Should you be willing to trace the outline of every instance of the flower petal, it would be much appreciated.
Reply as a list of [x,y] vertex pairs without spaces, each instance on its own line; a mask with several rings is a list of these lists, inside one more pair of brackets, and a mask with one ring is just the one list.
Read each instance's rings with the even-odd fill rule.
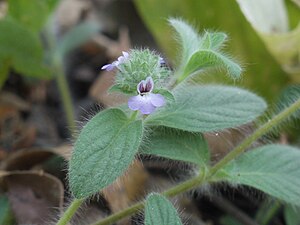
[[118,65],[123,63],[129,58],[129,54],[128,53],[123,51],[123,53],[122,51],[123,55],[117,58],[119,59],[117,59]]
[[136,96],[130,97],[128,101],[128,107],[132,110],[139,110],[142,105],[144,104],[143,101],[143,96],[138,95]]
[[160,107],[164,105],[165,105],[165,98],[160,94],[156,94],[150,93],[148,94],[151,102],[155,107]]
[[122,51],[123,56],[127,59],[129,57],[129,53],[125,51]]
[[128,107],[132,110],[141,110],[139,111],[143,114],[150,114],[157,108],[152,104],[150,96],[146,95],[145,96],[137,95],[138,96],[134,96],[130,98],[129,97],[128,103]]
[[152,92],[154,85],[154,83],[152,77],[147,77],[145,81],[145,92]]
[[139,109],[142,114],[150,114],[157,108],[152,104],[150,96],[146,95],[144,96],[140,96],[143,98],[142,102],[143,102],[140,107],[140,109]]
[[166,64],[165,60],[163,59],[165,58],[159,57],[159,63],[162,64]]
[[108,71],[112,71],[115,67],[116,66],[112,63],[113,64],[107,64],[101,67],[103,68],[100,69]]
[[139,94],[145,93],[145,85],[146,87],[145,82],[143,79],[137,86],[137,90]]

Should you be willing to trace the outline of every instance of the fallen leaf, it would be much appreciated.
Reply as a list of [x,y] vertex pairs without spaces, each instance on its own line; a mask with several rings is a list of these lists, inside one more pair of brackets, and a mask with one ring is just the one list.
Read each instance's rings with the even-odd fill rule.
[[0,187],[7,195],[16,220],[18,224],[39,224],[43,225],[48,223],[59,214],[62,209],[64,189],[62,183],[58,179],[51,175],[43,172],[31,171],[16,171],[12,172],[4,172],[1,177]]
[[34,166],[37,164],[41,164],[55,154],[55,153],[48,149],[36,148],[31,148],[29,149],[23,149],[13,153],[9,155],[6,159],[1,162],[0,163],[0,170],[12,171],[17,170],[29,170]]

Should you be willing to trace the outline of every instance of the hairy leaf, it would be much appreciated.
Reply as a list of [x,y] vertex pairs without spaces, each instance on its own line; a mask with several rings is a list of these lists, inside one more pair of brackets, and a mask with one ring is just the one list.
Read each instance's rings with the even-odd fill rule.
[[145,207],[145,225],[182,225],[181,221],[174,206],[164,197],[158,194],[152,193],[147,197]]
[[225,33],[219,32],[205,32],[205,33],[201,41],[201,49],[210,49],[215,50],[215,51],[220,49],[226,40],[227,39],[227,35]]
[[227,71],[228,75],[229,75],[233,78],[239,78],[241,74],[242,70],[242,69],[239,65],[229,58],[215,51],[207,49],[208,50],[200,50],[193,54],[187,65],[185,66],[183,74],[181,75],[179,79],[182,80],[189,76],[190,74],[209,68],[225,68]]
[[185,22],[179,19],[170,19],[169,21],[170,25],[174,28],[177,33],[179,37],[178,40],[180,43],[182,49],[181,58],[180,67],[182,67],[187,63],[189,59],[193,54],[195,52],[199,49],[200,41],[200,37],[197,32],[193,29],[194,28]]
[[[278,97],[276,104],[275,112],[273,113],[277,114],[281,112],[300,98],[300,85],[294,84],[295,85],[290,85],[288,86],[284,89],[283,90]],[[299,110],[291,116],[294,118],[299,119],[300,117],[300,110]]]
[[132,121],[128,119],[124,112],[118,109],[108,109],[98,114],[88,122],[81,132],[75,144],[73,153],[70,162],[69,180],[71,190],[76,198],[84,198],[96,193],[116,180],[127,168],[133,160],[135,155],[138,150],[142,135],[142,123],[140,120],[136,121]]
[[206,69],[212,67],[225,67],[229,75],[230,75],[234,78],[238,78],[241,73],[241,67],[229,58],[221,53],[216,51],[222,46],[227,37],[226,34],[216,32],[214,33],[206,32],[203,38],[198,35],[196,30],[190,25],[183,21],[178,19],[170,19],[169,21],[171,25],[175,29],[179,36],[179,41],[182,49],[181,60],[180,65],[178,69],[178,75],[179,73],[178,81],[181,82],[191,74],[200,70]]
[[156,128],[147,136],[147,140],[143,144],[140,149],[142,154],[151,154],[175,160],[179,160],[194,163],[200,166],[206,166],[209,161],[210,156],[208,146],[203,136],[199,133],[193,133],[167,128]]
[[223,174],[221,179],[229,182],[247,185],[263,191],[275,197],[291,204],[300,205],[300,150],[289,146],[281,145],[267,145],[245,153],[242,156],[228,164],[224,169],[219,172]]
[[147,125],[159,125],[194,132],[198,132],[219,131],[228,128],[236,127],[252,121],[260,115],[266,108],[266,103],[259,97],[252,93],[245,90],[233,87],[221,86],[191,86],[178,88],[175,93],[176,101],[163,107],[155,113],[147,117],[145,121]]

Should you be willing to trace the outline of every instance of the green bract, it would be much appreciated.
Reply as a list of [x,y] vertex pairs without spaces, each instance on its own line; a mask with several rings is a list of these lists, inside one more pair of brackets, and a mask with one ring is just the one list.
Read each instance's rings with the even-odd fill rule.
[[138,120],[134,121],[129,120],[125,114],[120,109],[108,109],[95,116],[82,130],[75,144],[72,156],[70,161],[69,176],[70,187],[72,192],[76,198],[84,198],[96,193],[116,180],[127,168],[133,160],[135,155],[138,150],[142,135],[142,121]]
[[236,127],[252,121],[264,112],[266,108],[266,103],[259,97],[252,93],[242,89],[234,87],[218,86],[206,85],[208,86],[190,86],[178,88],[174,94],[176,101],[171,103],[155,113],[146,118],[145,122],[149,125],[159,125],[194,132],[198,132],[219,131],[228,128]]
[[151,194],[147,197],[146,201],[145,210],[145,225],[182,225],[181,221],[176,211],[176,210],[170,202],[164,197],[158,194]]

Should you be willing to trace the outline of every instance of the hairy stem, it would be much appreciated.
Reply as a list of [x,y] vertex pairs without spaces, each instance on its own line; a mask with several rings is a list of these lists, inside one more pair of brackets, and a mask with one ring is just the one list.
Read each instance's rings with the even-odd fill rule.
[[[116,222],[121,219],[133,214],[144,208],[144,204],[145,202],[144,201],[135,204],[121,211],[111,215],[102,220],[97,222],[91,225],[107,225],[112,224]],[[204,177],[202,173],[200,175],[181,183],[180,184],[173,187],[162,193],[161,194],[167,197],[171,197],[187,191],[193,188],[198,186],[204,181]]]
[[71,219],[76,212],[77,210],[84,201],[84,199],[74,199],[72,203],[70,205],[67,210],[59,220],[57,223],[57,225],[66,225]]
[[[227,155],[210,169],[207,176],[204,176],[203,173],[186,181],[175,186],[162,193],[164,196],[171,197],[177,195],[195,188],[209,180],[214,174],[232,160],[234,159],[244,152],[253,142],[259,138],[264,135],[290,116],[295,112],[300,109],[300,99],[274,117],[258,129],[251,135],[247,138],[231,152]],[[114,223],[121,219],[136,213],[144,207],[145,202],[141,202],[133,205],[121,211],[111,215],[104,219],[91,225],[109,225]]]
[[300,99],[297,100],[297,101],[280,113],[267,122],[262,126],[258,129],[251,135],[247,138],[239,145],[235,148],[229,153],[213,167],[211,168],[210,173],[211,176],[216,173],[216,172],[227,164],[227,163],[236,158],[242,153],[249,147],[250,147],[253,142],[268,132],[272,129],[277,126],[284,120],[290,116],[300,108]]

